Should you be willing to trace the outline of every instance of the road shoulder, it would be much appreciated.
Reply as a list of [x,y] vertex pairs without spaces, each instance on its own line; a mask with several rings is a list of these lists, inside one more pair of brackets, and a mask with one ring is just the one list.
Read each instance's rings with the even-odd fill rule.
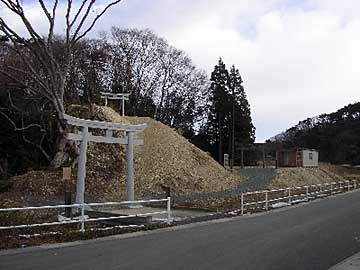
[[348,258],[336,265],[330,268],[329,270],[359,270],[360,268],[360,252]]

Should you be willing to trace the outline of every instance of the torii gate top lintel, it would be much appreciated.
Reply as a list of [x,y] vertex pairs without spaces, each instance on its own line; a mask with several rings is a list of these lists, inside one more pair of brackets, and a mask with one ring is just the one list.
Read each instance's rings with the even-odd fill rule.
[[117,99],[123,99],[123,97],[126,101],[129,97],[130,95],[130,93],[118,93],[104,92],[100,92],[101,96],[104,98],[106,97],[110,99],[112,98]]
[[112,130],[131,132],[136,132],[134,133],[142,132],[147,126],[147,124],[132,125],[128,125],[116,123],[101,121],[82,119],[78,118],[65,114],[64,113],[63,118],[66,120],[67,124],[76,126],[80,127],[97,128],[97,129]]

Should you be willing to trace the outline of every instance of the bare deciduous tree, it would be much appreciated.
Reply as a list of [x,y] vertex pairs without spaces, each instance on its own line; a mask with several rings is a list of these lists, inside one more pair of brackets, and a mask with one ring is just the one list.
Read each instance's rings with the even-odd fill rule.
[[[90,15],[96,6],[96,0],[83,0],[76,8],[72,0],[67,0],[66,4],[65,21],[65,51],[60,60],[54,53],[54,36],[55,20],[59,8],[59,0],[54,0],[52,6],[48,7],[47,2],[42,0],[37,0],[48,22],[49,27],[45,36],[37,31],[32,24],[24,9],[24,4],[19,0],[0,0],[0,7],[6,9],[20,21],[25,28],[27,33],[26,37],[22,36],[18,31],[13,28],[9,22],[0,17],[0,42],[5,46],[14,51],[20,58],[23,64],[21,68],[6,64],[0,70],[1,73],[21,85],[28,93],[43,96],[51,102],[56,112],[56,116],[59,136],[56,145],[56,153],[52,160],[51,164],[54,168],[61,166],[65,154],[66,134],[65,126],[62,120],[65,111],[64,100],[64,93],[67,80],[67,76],[72,63],[72,57],[74,46],[89,33],[101,17],[113,6],[119,3],[122,0],[110,1],[94,16]],[[16,76],[16,74],[21,74],[21,76]]]

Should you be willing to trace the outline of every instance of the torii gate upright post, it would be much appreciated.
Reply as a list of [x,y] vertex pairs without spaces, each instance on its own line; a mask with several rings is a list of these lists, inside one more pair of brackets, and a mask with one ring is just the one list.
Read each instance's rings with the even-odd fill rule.
[[[76,194],[76,198],[75,203],[80,204],[84,203],[86,169],[86,160],[87,146],[88,142],[94,142],[118,144],[122,144],[127,145],[126,157],[127,163],[127,200],[132,202],[135,198],[134,193],[134,146],[143,144],[142,140],[133,138],[135,134],[144,130],[147,126],[146,124],[134,125],[125,125],[116,123],[88,120],[76,118],[68,115],[64,115],[64,118],[69,125],[77,126],[82,128],[81,133],[68,133],[67,138],[70,140],[81,141],[77,173]],[[101,129],[106,131],[106,136],[96,136],[89,132],[88,128],[97,129]],[[126,131],[126,138],[113,137],[113,131]]]
[[76,183],[76,197],[75,199],[76,203],[84,203],[85,184],[86,170],[87,151],[88,141],[88,128],[89,127],[85,126],[82,129],[82,138],[80,146],[79,160],[78,161],[77,176],[78,181]]
[[134,201],[134,156],[133,152],[134,146],[133,147],[134,141],[134,133],[132,132],[127,132],[127,139],[128,139],[126,155],[127,167],[127,189],[128,195],[127,193],[128,198],[126,198],[130,201]]

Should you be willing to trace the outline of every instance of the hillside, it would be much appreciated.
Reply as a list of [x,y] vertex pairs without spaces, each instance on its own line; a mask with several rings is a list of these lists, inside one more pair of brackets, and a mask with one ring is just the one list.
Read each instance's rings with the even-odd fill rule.
[[[240,177],[236,177],[228,172],[207,154],[190,143],[181,135],[166,125],[147,117],[122,117],[111,108],[92,105],[91,109],[79,106],[72,106],[68,109],[68,113],[78,117],[128,124],[136,124],[145,123],[149,126],[137,136],[144,140],[144,146],[135,146],[135,194],[137,198],[162,193],[164,187],[169,187],[172,194],[183,194],[197,192],[217,191],[237,186],[240,182]],[[124,199],[126,194],[125,165],[125,147],[120,145],[95,144],[90,142],[88,149],[86,188],[88,198],[93,198],[97,200],[110,199]],[[27,195],[47,197],[52,196],[62,196],[64,188],[64,184],[61,179],[61,172],[39,171],[31,171],[24,175],[13,177],[13,187],[12,192],[20,192]],[[76,169],[72,170],[76,174]]]
[[320,115],[315,117],[304,120],[280,134],[270,139],[267,144],[268,149],[275,150],[281,148],[291,148],[295,147],[317,149],[319,152],[320,161],[338,164],[349,164],[356,165],[360,164],[360,103],[358,102],[346,106],[333,113]]

